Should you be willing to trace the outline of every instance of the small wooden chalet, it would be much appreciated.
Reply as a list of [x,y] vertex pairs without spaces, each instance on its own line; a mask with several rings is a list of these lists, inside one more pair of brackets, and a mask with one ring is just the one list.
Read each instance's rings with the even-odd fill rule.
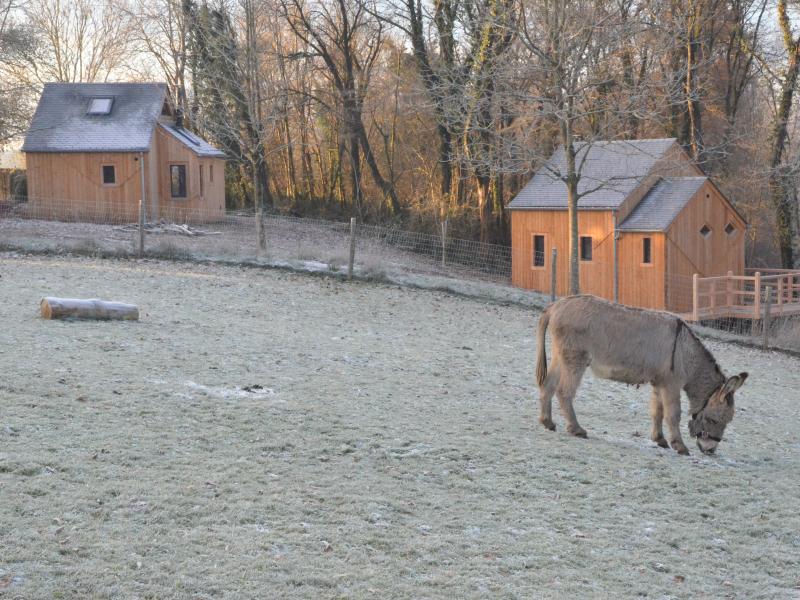
[[[745,221],[720,191],[672,138],[584,143],[578,147],[578,160],[581,170],[578,205],[580,274],[581,291],[614,300],[616,287],[618,301],[632,306],[686,312],[692,309],[692,278],[695,273],[702,277],[744,273]],[[512,280],[515,286],[546,292],[551,290],[551,252],[556,248],[556,291],[558,295],[568,294],[569,228],[566,185],[558,176],[567,167],[563,151],[560,147],[509,205],[512,234]]]
[[45,86],[22,149],[26,153],[29,213],[44,218],[113,222],[137,221],[142,198],[146,208],[146,218],[196,222],[213,221],[222,218],[225,210],[224,153],[183,127],[182,120],[172,107],[165,83],[50,83]]

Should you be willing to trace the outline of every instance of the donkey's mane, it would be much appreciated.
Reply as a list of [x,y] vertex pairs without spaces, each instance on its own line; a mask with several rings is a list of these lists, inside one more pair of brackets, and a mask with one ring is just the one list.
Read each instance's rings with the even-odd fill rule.
[[705,358],[712,364],[716,372],[722,377],[724,377],[721,368],[720,368],[716,359],[713,355],[705,346],[687,324],[681,319],[678,320],[683,322],[684,328],[700,349]]

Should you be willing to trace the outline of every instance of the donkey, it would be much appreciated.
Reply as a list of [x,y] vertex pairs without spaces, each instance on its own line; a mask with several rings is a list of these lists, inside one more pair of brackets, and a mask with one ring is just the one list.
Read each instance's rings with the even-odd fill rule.
[[[680,454],[690,454],[680,434],[681,388],[688,394],[691,417],[688,430],[703,453],[714,453],[726,427],[734,416],[734,392],[740,388],[748,376],[746,372],[728,378],[724,376],[714,358],[682,319],[669,313],[624,307],[590,295],[579,295],[560,299],[545,310],[539,320],[536,377],[540,392],[540,422],[548,430],[555,430],[551,412],[551,398],[557,392],[562,414],[566,421],[568,434],[586,438],[586,432],[578,423],[573,407],[573,400],[587,366],[596,376],[628,384],[652,384],[650,411],[652,419],[651,439],[661,447],[669,447],[662,430],[662,420],[666,418],[672,448]],[[544,336],[550,324],[552,331],[553,360],[548,371]]]

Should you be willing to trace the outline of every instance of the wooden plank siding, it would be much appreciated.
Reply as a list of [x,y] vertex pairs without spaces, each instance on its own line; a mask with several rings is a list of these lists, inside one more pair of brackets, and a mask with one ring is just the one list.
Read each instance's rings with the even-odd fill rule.
[[[666,308],[665,273],[666,268],[665,235],[660,232],[623,232],[618,239],[619,267],[619,301],[627,305],[661,310]],[[643,264],[643,247],[645,238],[651,238],[651,264]]]
[[[557,295],[562,296],[568,294],[569,254],[568,218],[566,210],[516,210],[511,212],[512,254],[512,285],[546,293],[550,291],[551,256],[552,248],[557,248]],[[613,241],[611,235],[613,228],[613,216],[611,211],[580,211],[579,216],[579,235],[593,237],[592,262],[580,261],[581,292],[609,298],[613,296]],[[533,238],[534,234],[543,234],[545,238],[545,267],[533,267]]]
[[[224,217],[225,207],[224,172],[225,160],[220,158],[211,158],[199,157],[185,145],[159,127],[156,132],[156,154],[162,167],[159,172],[159,213],[161,217],[173,221],[183,222],[220,220]],[[187,198],[171,198],[170,168],[172,164],[186,166]],[[200,180],[200,170],[201,164],[203,176],[202,194]],[[210,180],[213,168],[213,181]]]
[[[27,153],[27,167],[29,210],[32,216],[48,219],[114,222],[128,222],[137,220],[139,202],[141,195],[141,173],[138,153]],[[115,185],[103,185],[102,179],[102,165],[115,165]],[[149,168],[145,153],[145,170]]]
[[[31,216],[48,219],[125,223],[137,221],[141,194],[141,176],[138,153],[27,153],[27,168],[29,204],[28,209]],[[181,222],[204,222],[221,220],[225,215],[224,159],[199,157],[181,142],[157,128],[154,133],[150,151],[144,154],[145,182],[147,217],[151,220],[164,219]],[[186,166],[187,197],[179,199],[171,197],[169,164],[182,164]],[[103,185],[102,165],[114,165],[116,182],[112,185]],[[201,164],[203,177],[202,192],[200,182]]]
[[[746,229],[745,223],[731,208],[713,184],[706,182],[696,193],[666,232],[667,270],[667,307],[674,312],[688,312],[692,306],[692,274],[697,273],[702,277],[724,275],[730,270],[735,275],[744,275],[744,245]],[[735,233],[727,234],[725,228],[729,222],[736,227]],[[699,232],[705,224],[711,231],[707,237]]]

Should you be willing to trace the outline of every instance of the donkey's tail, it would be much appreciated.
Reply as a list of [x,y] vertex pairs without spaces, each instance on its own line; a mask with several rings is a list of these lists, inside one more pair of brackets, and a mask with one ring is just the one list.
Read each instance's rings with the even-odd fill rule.
[[547,358],[545,344],[545,337],[550,318],[549,310],[545,309],[540,318],[538,327],[537,348],[536,371],[536,376],[537,384],[541,387],[544,383],[547,373]]

